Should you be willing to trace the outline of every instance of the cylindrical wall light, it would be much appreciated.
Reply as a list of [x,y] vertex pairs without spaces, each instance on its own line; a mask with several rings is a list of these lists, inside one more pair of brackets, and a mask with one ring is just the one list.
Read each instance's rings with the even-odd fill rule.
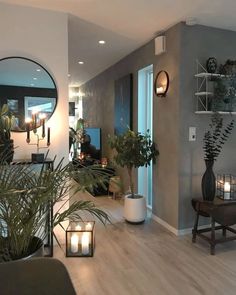
[[158,72],[158,73],[155,80],[154,86],[154,90],[155,94],[159,97],[165,97],[169,87],[169,76],[167,72],[162,70],[163,71]]

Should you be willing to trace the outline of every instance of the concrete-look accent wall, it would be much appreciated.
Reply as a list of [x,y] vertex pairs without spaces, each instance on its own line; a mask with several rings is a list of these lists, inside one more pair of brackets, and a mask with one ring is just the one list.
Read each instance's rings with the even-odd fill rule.
[[166,98],[157,98],[154,94],[154,119],[153,123],[154,129],[154,141],[158,143],[160,155],[158,159],[158,165],[154,166],[154,186],[153,213],[173,227],[177,229],[178,227],[178,209],[179,187],[178,176],[179,154],[179,87],[179,73],[180,69],[179,65],[180,55],[180,35],[181,23],[169,29],[165,34],[166,38],[166,45],[167,51],[156,60],[156,64],[154,68],[154,78],[160,70],[165,70],[168,72],[170,80],[170,86]]
[[[154,121],[153,128],[154,140],[157,144],[160,151],[160,155],[157,163],[154,167],[153,180],[153,213],[174,227],[178,229],[178,159],[179,105],[179,81],[178,83],[179,69],[180,25],[176,25],[165,33],[167,40],[167,52],[158,56],[154,55],[154,40],[152,40],[142,47],[132,53],[87,83],[80,87],[80,91],[85,93],[83,104],[84,119],[88,121],[91,127],[101,127],[103,138],[103,156],[111,157],[111,152],[107,144],[107,135],[114,133],[114,81],[119,78],[129,73],[133,73],[133,124],[134,130],[137,130],[138,83],[138,70],[152,64],[154,69],[154,78],[159,70],[167,70],[170,76],[170,88],[166,98],[157,98],[154,94],[153,98],[154,102]],[[125,186],[127,190],[127,179],[125,171],[118,169],[118,173],[122,176]]]
[[[181,26],[181,41],[180,80],[180,84],[179,129],[180,133],[179,140],[179,229],[188,228],[192,227],[194,214],[191,204],[191,197],[201,197],[201,179],[205,169],[203,148],[202,150],[204,132],[208,129],[208,125],[210,121],[210,115],[203,115],[195,114],[196,106],[196,98],[194,94],[196,91],[196,78],[193,76],[196,72],[196,58],[205,66],[206,60],[210,57],[216,57],[218,64],[224,64],[228,58],[236,61],[236,32],[207,27],[198,25],[189,27],[183,24]],[[232,133],[229,140],[224,146],[221,154],[214,165],[214,169],[215,173],[236,173],[236,162],[235,158],[236,142],[236,127]],[[197,127],[197,132],[196,141],[188,142],[188,130],[190,126]],[[223,118],[225,123],[229,122],[232,117],[229,115],[224,115]]]
[[[51,137],[50,156],[58,155],[58,159],[64,156],[67,162],[68,156],[68,64],[68,43],[67,14],[13,5],[0,4],[0,58],[12,56],[19,56],[29,58],[37,62],[47,69],[55,80],[58,90],[58,104],[55,112],[49,121],[51,128]],[[15,151],[14,158],[29,158],[32,152],[36,152],[36,148],[26,144],[26,133],[12,133],[15,145],[19,147]]]

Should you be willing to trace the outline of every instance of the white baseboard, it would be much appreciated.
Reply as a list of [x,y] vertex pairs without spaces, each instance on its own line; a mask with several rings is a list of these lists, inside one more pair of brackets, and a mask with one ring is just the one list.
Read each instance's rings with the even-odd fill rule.
[[[179,230],[175,228],[169,224],[165,221],[158,217],[152,213],[151,218],[160,224],[168,230],[177,236],[180,236],[190,234],[192,233],[192,228],[188,228]],[[198,229],[203,229],[211,226],[208,224],[206,225],[198,226]]]

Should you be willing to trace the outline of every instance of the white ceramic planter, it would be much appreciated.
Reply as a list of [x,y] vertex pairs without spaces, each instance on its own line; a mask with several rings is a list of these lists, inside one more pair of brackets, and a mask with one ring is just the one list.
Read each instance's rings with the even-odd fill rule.
[[124,216],[126,220],[127,221],[133,223],[140,223],[144,221],[146,217],[146,210],[147,212],[146,205],[146,200],[144,196],[137,195],[135,196],[139,198],[131,198],[131,195],[127,195],[125,196],[124,209]]

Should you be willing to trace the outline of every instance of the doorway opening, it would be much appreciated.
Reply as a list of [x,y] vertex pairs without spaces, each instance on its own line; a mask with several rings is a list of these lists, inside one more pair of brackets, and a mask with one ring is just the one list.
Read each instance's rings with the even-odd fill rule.
[[[138,132],[144,133],[149,130],[152,140],[153,134],[153,75],[153,65],[150,65],[138,71]],[[138,168],[138,193],[146,197],[147,207],[151,209],[152,207],[152,193],[153,189],[152,184],[153,182],[152,163],[147,167],[142,167]]]

